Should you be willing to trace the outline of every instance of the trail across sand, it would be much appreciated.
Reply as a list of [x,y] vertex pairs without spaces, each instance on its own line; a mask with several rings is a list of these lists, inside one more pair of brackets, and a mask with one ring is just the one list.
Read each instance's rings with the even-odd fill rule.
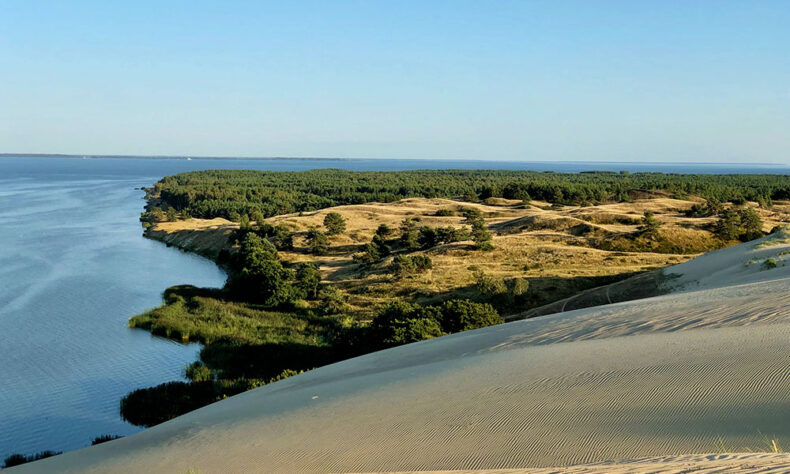
[[[785,266],[759,273],[741,262],[756,251],[752,242],[719,257],[701,260],[707,268],[686,267],[684,274],[722,275],[728,286],[700,284],[707,289],[694,290],[688,278],[684,283],[691,290],[648,299],[568,312],[463,333],[371,354],[316,370],[224,400],[133,436],[21,467],[19,472],[303,472],[433,471],[550,468],[534,472],[681,472],[689,466],[733,472],[770,466],[778,473],[790,465],[786,455],[730,455],[718,458],[682,456],[700,453],[768,450],[771,440],[790,447],[790,280]],[[574,466],[620,459],[638,460],[594,466]]]

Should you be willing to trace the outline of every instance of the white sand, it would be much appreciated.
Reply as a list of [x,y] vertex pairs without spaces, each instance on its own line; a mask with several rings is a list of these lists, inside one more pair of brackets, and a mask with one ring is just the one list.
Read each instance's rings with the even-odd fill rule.
[[746,260],[776,255],[789,244],[757,249],[749,243],[698,258],[668,271],[683,274],[681,292],[655,298],[569,312],[472,331],[384,351],[328,366],[227,399],[130,437],[23,466],[11,472],[270,472],[497,470],[576,465],[637,458],[612,464],[565,467],[537,472],[682,472],[690,466],[703,472],[740,472],[744,469],[780,472],[790,469],[790,456],[778,455],[681,456],[694,453],[733,452],[768,449],[771,438],[790,448],[790,267],[760,270],[759,264],[744,266]]

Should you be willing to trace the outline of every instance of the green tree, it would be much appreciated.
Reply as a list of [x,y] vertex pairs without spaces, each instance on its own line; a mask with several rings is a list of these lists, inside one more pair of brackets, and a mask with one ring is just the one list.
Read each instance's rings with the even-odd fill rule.
[[341,292],[336,288],[332,286],[327,286],[322,289],[319,292],[320,309],[323,314],[328,315],[334,315],[342,313],[347,310],[348,306],[345,301],[345,298]]
[[420,273],[432,268],[432,262],[429,256],[423,255],[406,256],[404,255],[396,255],[389,267],[389,272],[399,276],[406,276],[416,273]]
[[178,220],[178,214],[176,210],[172,207],[171,207],[167,209],[166,213],[166,217],[167,221],[172,222],[174,222]]
[[431,248],[437,244],[437,233],[433,228],[425,226],[419,227],[417,241],[420,248],[425,249]]
[[489,304],[476,303],[468,300],[451,300],[444,303],[440,308],[442,329],[447,333],[451,333],[480,328],[503,323],[504,321],[495,309]]
[[739,238],[741,233],[740,228],[741,224],[740,219],[740,215],[735,211],[731,209],[727,209],[721,213],[719,218],[715,225],[714,234],[720,239],[725,242],[735,240]]
[[473,222],[472,227],[471,236],[475,243],[475,247],[479,250],[488,251],[493,250],[492,239],[492,235],[488,230],[483,219],[479,219]]
[[383,239],[387,238],[388,236],[392,234],[392,228],[387,225],[387,224],[381,223],[376,230],[375,235]]
[[346,222],[342,215],[336,212],[329,212],[325,217],[323,223],[326,228],[329,235],[333,235],[342,234],[346,229]]
[[400,228],[401,232],[401,242],[408,250],[416,250],[420,248],[419,237],[419,231],[417,227],[417,219],[411,218],[407,218],[402,221]]
[[325,255],[328,253],[329,243],[327,235],[316,228],[312,228],[307,232],[306,241],[308,252],[315,255]]
[[654,213],[651,211],[645,211],[640,221],[639,229],[642,234],[643,235],[651,239],[657,238],[659,235],[659,229],[662,225],[662,223],[656,219]]
[[463,198],[463,200],[467,202],[475,203],[479,201],[479,198],[477,194],[474,190],[468,190],[464,193]]
[[234,258],[232,276],[229,280],[229,287],[233,294],[244,299],[259,302],[269,306],[276,306],[290,300],[292,273],[282,266],[276,249],[273,244],[253,233],[247,233],[240,243],[240,247]]
[[264,220],[265,218],[263,214],[260,209],[253,209],[249,214],[249,219],[254,222],[257,228],[260,229],[261,225],[264,224]]
[[380,307],[370,326],[376,337],[384,347],[405,344],[443,335],[439,321],[441,317],[437,307],[416,305],[401,301],[394,301]]
[[297,268],[295,279],[295,286],[299,294],[302,298],[311,299],[317,298],[319,293],[321,280],[320,274],[317,266],[312,263],[302,263]]
[[491,298],[506,294],[508,290],[507,286],[501,278],[495,278],[485,274],[481,269],[476,269],[473,274],[475,278],[477,288],[481,295],[487,298]]
[[739,237],[744,241],[750,241],[764,236],[764,232],[762,231],[763,223],[758,213],[753,209],[747,208],[740,211],[739,214],[741,228]]

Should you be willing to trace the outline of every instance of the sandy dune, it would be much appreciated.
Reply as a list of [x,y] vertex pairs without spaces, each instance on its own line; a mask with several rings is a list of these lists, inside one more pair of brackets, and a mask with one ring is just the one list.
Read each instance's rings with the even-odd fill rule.
[[[715,252],[668,270],[681,275],[679,292],[654,298],[562,313],[463,333],[379,352],[316,370],[224,400],[133,436],[26,465],[12,472],[296,472],[488,470],[494,472],[555,467],[530,472],[684,472],[692,468],[704,472],[784,472],[790,469],[789,455],[683,456],[695,453],[766,451],[771,439],[790,447],[790,268],[783,265],[781,253],[790,247],[776,236],[774,245],[758,248],[754,242]],[[778,268],[763,270],[759,261],[746,266],[745,261],[777,257]],[[601,464],[618,458],[635,460]]]

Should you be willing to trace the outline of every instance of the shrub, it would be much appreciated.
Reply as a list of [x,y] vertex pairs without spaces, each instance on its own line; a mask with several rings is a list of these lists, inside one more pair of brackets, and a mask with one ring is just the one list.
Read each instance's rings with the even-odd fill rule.
[[4,468],[8,468],[54,456],[61,454],[63,452],[59,452],[47,450],[31,455],[13,454],[5,458],[4,463]]
[[213,372],[206,365],[199,361],[197,361],[187,366],[185,371],[185,375],[187,379],[194,382],[198,382],[209,381],[214,379]]
[[172,222],[173,222],[177,221],[179,216],[177,211],[173,208],[171,207],[167,209],[166,214],[167,221]]
[[342,234],[346,229],[346,222],[342,215],[336,212],[329,212],[325,217],[323,223],[326,228],[329,235],[333,235]]
[[314,228],[307,231],[306,242],[308,252],[315,255],[324,255],[328,253],[329,246],[329,242],[326,234]]
[[213,382],[195,382],[191,383],[179,382],[168,382],[155,387],[139,389],[128,394],[121,400],[120,411],[123,419],[135,425],[148,427],[156,425],[206,405],[216,400],[218,395],[215,390]]
[[242,241],[239,250],[234,257],[232,265],[234,271],[228,282],[228,288],[236,296],[247,300],[259,302],[269,306],[276,306],[290,300],[292,296],[291,286],[289,282],[292,278],[292,273],[283,267],[279,259],[276,248],[267,239],[262,239],[254,233],[247,233]]
[[394,301],[380,307],[370,326],[377,340],[384,346],[394,346],[413,342],[442,335],[440,323],[440,315],[437,308],[430,306],[422,306],[400,301]]
[[405,218],[400,225],[401,235],[400,241],[403,246],[410,250],[418,250],[421,246],[419,242],[419,231],[417,228],[417,219],[411,218]]
[[451,300],[444,303],[440,308],[442,329],[446,332],[451,333],[490,326],[505,322],[495,309],[489,304],[483,304],[472,302],[468,300]]
[[477,194],[473,190],[469,190],[464,193],[462,200],[468,202],[475,203],[479,201],[479,198]]
[[754,209],[749,208],[739,211],[741,227],[740,238],[744,241],[750,241],[764,236],[762,229],[763,223],[758,213]]
[[723,241],[729,241],[738,239],[742,241],[747,241],[756,239],[764,235],[762,228],[763,223],[758,213],[752,209],[749,208],[736,211],[729,209],[724,211],[721,215],[715,226],[714,234]]
[[724,241],[729,241],[738,239],[740,235],[740,217],[737,212],[729,209],[723,212],[716,223],[714,233],[718,238]]
[[491,233],[487,229],[485,223],[482,218],[473,221],[472,227],[471,236],[475,243],[475,247],[479,250],[488,251],[493,250],[493,246],[491,243],[492,237]]
[[125,437],[121,435],[102,435],[97,437],[92,440],[91,445],[96,445],[104,443],[110,441],[118,439]]
[[479,220],[483,219],[482,213],[478,209],[474,208],[461,208],[461,213],[465,218],[465,223],[470,224],[470,225]]
[[375,235],[383,239],[387,237],[392,234],[393,230],[393,229],[386,224],[381,223],[376,230]]
[[502,279],[494,278],[486,274],[480,269],[474,271],[474,275],[476,282],[476,286],[478,290],[484,297],[491,298],[500,295],[506,294],[508,290],[506,285]]
[[406,276],[416,273],[420,273],[432,268],[432,262],[429,256],[421,255],[407,256],[401,255],[396,255],[389,267],[389,272],[399,276]]
[[659,237],[659,229],[663,224],[655,218],[653,211],[645,211],[641,220],[641,224],[639,227],[640,232],[645,236],[651,239]]
[[313,299],[317,298],[319,293],[321,280],[320,273],[316,265],[312,263],[302,263],[297,268],[295,279],[295,288],[298,296],[305,299]]
[[761,266],[763,270],[767,270],[775,268],[778,266],[777,260],[773,258],[769,258],[764,261],[763,261]]
[[446,226],[448,227],[436,228],[436,236],[438,243],[450,243],[467,240],[471,237],[469,231],[463,228],[456,228],[452,226]]
[[419,227],[417,241],[419,245],[419,248],[426,249],[433,247],[437,244],[437,235],[436,231],[432,228],[425,226]]
[[333,315],[342,313],[348,308],[344,297],[337,288],[331,286],[327,286],[319,292],[320,307],[323,314],[328,315]]
[[450,216],[454,216],[456,212],[450,209],[440,209],[436,211],[435,216],[442,217]]
[[290,229],[283,224],[278,224],[276,227],[264,222],[260,222],[257,226],[256,234],[270,241],[279,250],[289,250],[293,249],[293,235]]
[[376,262],[382,258],[390,254],[391,249],[390,248],[379,234],[375,234],[371,242],[365,245],[364,252],[353,255],[353,260],[357,263],[370,265]]

